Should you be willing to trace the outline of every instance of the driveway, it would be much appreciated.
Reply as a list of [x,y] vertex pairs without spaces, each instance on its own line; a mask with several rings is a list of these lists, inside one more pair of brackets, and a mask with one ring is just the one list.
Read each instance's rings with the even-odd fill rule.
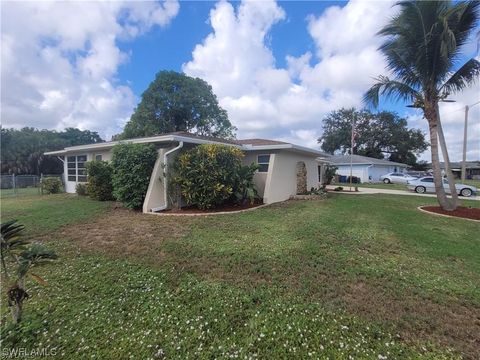
[[[358,187],[359,191],[357,192],[345,192],[345,194],[357,195],[364,194],[381,194],[404,195],[413,196],[432,197],[436,197],[436,194],[418,194],[412,191],[404,190],[394,190],[378,188],[368,188]],[[468,198],[466,197],[460,197],[460,199],[465,200],[473,200],[480,201],[480,196],[473,196]],[[327,189],[331,190],[335,189],[338,185],[327,185]],[[348,185],[346,186],[342,185],[345,190],[349,189]],[[352,185],[352,190],[354,187]]]

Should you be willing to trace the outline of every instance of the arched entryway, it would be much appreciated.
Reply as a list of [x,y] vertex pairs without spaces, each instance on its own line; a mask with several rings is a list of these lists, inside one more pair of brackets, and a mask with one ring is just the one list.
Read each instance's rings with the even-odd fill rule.
[[299,161],[296,166],[297,180],[297,188],[296,193],[299,194],[305,194],[307,191],[307,171],[305,163],[303,161]]

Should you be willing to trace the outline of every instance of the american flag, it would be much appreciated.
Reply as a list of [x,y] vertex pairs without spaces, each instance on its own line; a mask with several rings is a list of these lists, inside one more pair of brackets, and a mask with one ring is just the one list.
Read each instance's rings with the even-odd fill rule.
[[358,136],[358,133],[357,133],[355,125],[355,121],[353,119],[352,124],[351,141],[352,151],[353,153],[354,142],[355,144],[355,138],[359,137]]

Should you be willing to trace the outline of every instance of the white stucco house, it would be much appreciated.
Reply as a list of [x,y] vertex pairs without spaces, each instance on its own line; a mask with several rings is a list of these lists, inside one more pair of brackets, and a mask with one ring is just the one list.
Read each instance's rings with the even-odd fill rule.
[[168,166],[183,149],[187,149],[201,144],[214,143],[238,147],[244,152],[244,164],[258,163],[259,169],[253,178],[258,192],[264,203],[268,204],[286,200],[297,193],[297,168],[299,164],[305,163],[307,188],[318,187],[322,180],[322,166],[326,164],[325,160],[329,155],[317,150],[281,141],[261,139],[227,140],[211,137],[199,136],[183,132],[177,132],[155,136],[69,147],[59,151],[46,152],[45,155],[56,156],[64,162],[64,172],[65,190],[69,193],[75,193],[76,185],[87,181],[85,162],[95,160],[111,160],[112,148],[119,143],[150,143],[156,145],[158,156],[151,175],[148,189],[143,206],[143,212],[154,212],[167,209],[171,206],[169,202],[167,176]]
[[352,176],[360,178],[362,182],[366,183],[371,182],[381,182],[380,176],[393,172],[398,172],[402,173],[407,170],[408,165],[387,160],[357,155],[353,155],[351,160],[351,155],[334,155],[327,159],[330,163],[338,168],[336,174],[344,176],[350,176],[350,166],[352,162]]

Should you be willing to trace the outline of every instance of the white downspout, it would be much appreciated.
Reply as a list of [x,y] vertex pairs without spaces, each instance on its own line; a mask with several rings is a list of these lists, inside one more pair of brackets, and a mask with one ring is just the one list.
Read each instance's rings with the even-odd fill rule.
[[152,208],[151,211],[154,212],[161,211],[166,209],[168,205],[168,200],[167,183],[168,183],[167,179],[168,159],[168,155],[181,149],[184,145],[183,141],[180,141],[178,146],[168,151],[164,154],[163,165],[164,163],[164,172],[163,170],[164,176],[163,175],[164,181],[164,195],[165,205],[164,205],[160,207]]

